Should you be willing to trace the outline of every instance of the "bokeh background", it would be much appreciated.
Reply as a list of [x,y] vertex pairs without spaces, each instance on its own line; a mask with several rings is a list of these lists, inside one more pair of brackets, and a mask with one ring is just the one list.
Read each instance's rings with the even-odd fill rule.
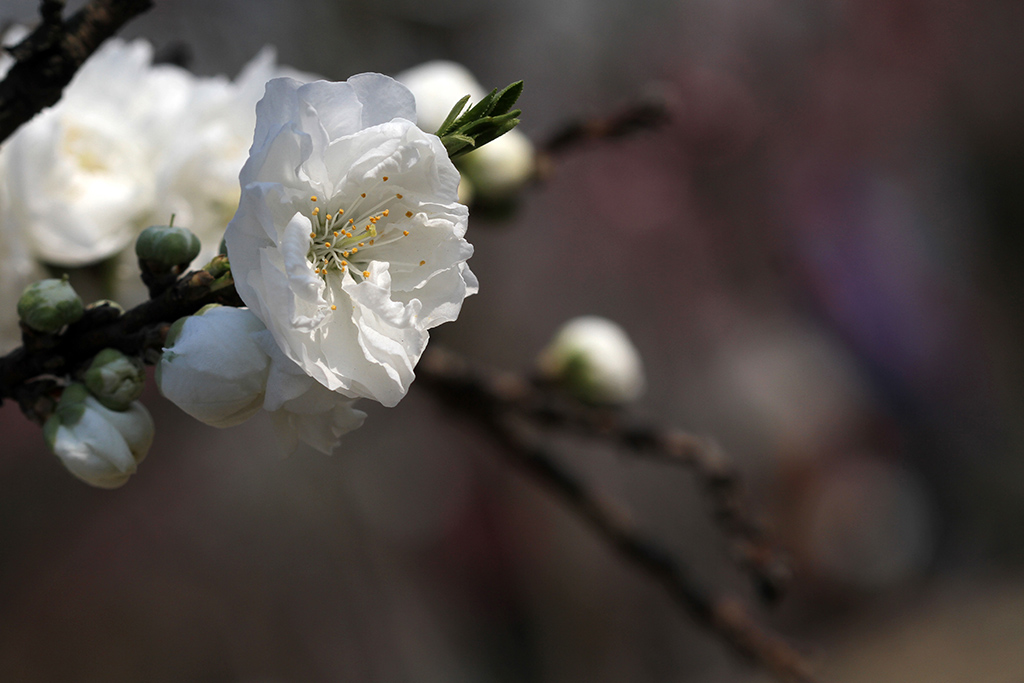
[[[462,61],[488,86],[525,79],[523,130],[539,145],[571,121],[602,116],[649,97],[665,98],[673,118],[662,128],[561,153],[506,220],[474,216],[469,230],[482,291],[432,340],[501,368],[526,371],[559,323],[577,314],[601,314],[624,324],[644,356],[650,385],[635,413],[717,438],[740,465],[754,499],[797,562],[798,579],[782,605],[757,612],[811,656],[825,681],[1015,683],[1024,680],[1024,328],[1020,314],[1024,290],[1024,5],[1010,0],[576,0],[491,3],[466,1],[157,0],[155,8],[122,31],[174,53],[184,45],[195,73],[234,75],[264,44],[276,45],[281,63],[338,80],[368,69],[392,74],[434,57]],[[672,607],[658,586],[625,565],[559,504],[498,458],[491,443],[415,387],[397,409],[367,408],[371,418],[330,458],[305,450],[282,460],[263,418],[222,432],[191,421],[149,387],[145,399],[158,424],[158,440],[137,476],[116,492],[93,490],[69,476],[13,404],[0,407],[0,681],[229,681],[269,683],[336,681],[740,682],[766,680]],[[596,488],[628,504],[637,521],[716,588],[753,599],[688,474],[565,440],[564,459]],[[4,0],[0,19],[33,23],[36,2]]]

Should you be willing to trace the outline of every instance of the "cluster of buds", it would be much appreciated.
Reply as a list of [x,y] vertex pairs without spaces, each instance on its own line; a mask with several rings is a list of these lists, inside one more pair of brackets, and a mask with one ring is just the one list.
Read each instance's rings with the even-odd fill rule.
[[[45,442],[72,474],[89,484],[103,488],[115,488],[124,484],[147,454],[154,437],[154,422],[139,400],[146,382],[142,358],[129,356],[115,348],[104,348],[83,367],[68,368],[66,376],[57,378],[60,394],[51,412],[45,410],[43,431]],[[20,298],[17,307],[26,348],[34,349],[58,347],[70,326],[100,324],[120,317],[124,311],[114,302],[102,301],[85,306],[66,276],[58,279],[47,279],[28,285]],[[199,240],[189,231],[179,227],[153,226],[142,233],[135,245],[143,275],[151,290],[168,287],[199,253]]]

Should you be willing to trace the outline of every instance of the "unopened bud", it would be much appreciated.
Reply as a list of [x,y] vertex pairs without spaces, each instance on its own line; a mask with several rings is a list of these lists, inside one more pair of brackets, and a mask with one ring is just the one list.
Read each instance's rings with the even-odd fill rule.
[[117,411],[127,410],[141,395],[144,387],[145,375],[141,361],[126,356],[116,349],[106,348],[95,356],[91,365],[84,375],[84,382],[89,391],[107,408]]
[[136,253],[140,261],[167,269],[177,266],[186,266],[199,254],[201,247],[199,239],[188,229],[175,226],[149,226],[139,236],[135,244]]
[[103,488],[115,488],[124,484],[147,454],[154,435],[154,424],[147,410],[137,400],[124,411],[112,411],[105,407],[80,384],[73,384],[65,389],[56,410],[44,425],[43,432],[46,443],[71,473],[88,484]]
[[191,416],[211,426],[225,427],[242,423],[262,407],[269,369],[269,356],[259,346],[256,335],[267,328],[250,310],[210,304],[195,315],[180,319],[171,326],[166,339],[162,357],[156,369],[156,380],[162,394]]
[[589,403],[608,404],[620,404],[635,400],[642,393],[645,383],[640,355],[624,330],[614,322],[597,316],[584,316],[569,321],[556,334],[552,342],[541,354],[538,360],[539,371],[547,378],[557,382],[578,398]]
[[533,145],[527,137],[517,130],[512,130],[502,136],[462,156],[459,165],[465,176],[472,181],[474,189],[481,199],[496,201],[510,199],[535,176],[535,157]]
[[75,322],[81,318],[84,312],[83,303],[66,278],[60,279],[48,279],[33,283],[26,287],[18,302],[17,309],[20,319],[30,328],[39,332],[52,333],[58,332],[64,326]]

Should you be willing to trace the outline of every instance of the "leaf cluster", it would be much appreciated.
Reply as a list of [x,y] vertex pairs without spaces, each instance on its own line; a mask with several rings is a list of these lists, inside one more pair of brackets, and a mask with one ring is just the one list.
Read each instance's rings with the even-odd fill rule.
[[463,112],[470,99],[469,94],[458,101],[435,133],[441,140],[452,159],[478,148],[518,126],[521,109],[511,109],[523,91],[523,81],[517,81],[500,90],[495,89]]

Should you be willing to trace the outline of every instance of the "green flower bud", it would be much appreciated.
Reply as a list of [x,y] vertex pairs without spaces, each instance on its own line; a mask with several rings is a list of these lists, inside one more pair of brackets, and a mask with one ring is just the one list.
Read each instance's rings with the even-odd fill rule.
[[55,333],[63,327],[80,319],[84,311],[83,303],[66,278],[60,279],[48,279],[33,283],[26,287],[18,302],[17,309],[20,319],[31,329],[46,333]]
[[83,378],[87,388],[105,407],[117,411],[127,410],[133,402],[141,396],[145,380],[144,370],[140,361],[128,357],[116,349],[108,348],[97,354]]
[[140,261],[156,264],[165,268],[169,269],[175,266],[184,266],[188,264],[199,254],[201,247],[199,239],[188,229],[175,226],[150,226],[141,233],[136,242],[136,253]]

